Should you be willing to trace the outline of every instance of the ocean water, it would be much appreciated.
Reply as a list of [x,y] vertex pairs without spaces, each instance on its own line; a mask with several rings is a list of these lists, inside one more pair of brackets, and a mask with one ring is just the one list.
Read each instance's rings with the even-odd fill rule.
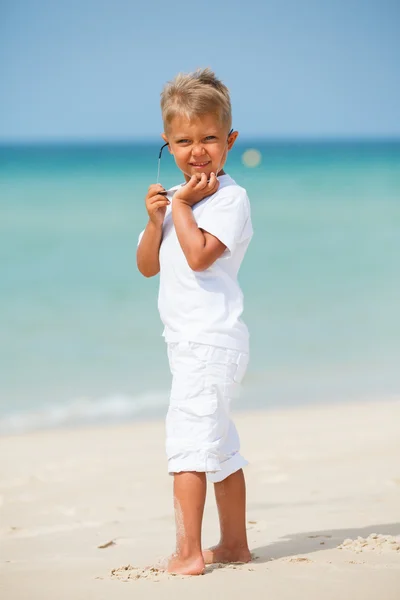
[[[0,431],[4,433],[64,425],[75,426],[95,422],[113,422],[166,414],[170,379],[157,304],[158,277],[148,280],[137,272],[135,258],[137,236],[146,224],[144,198],[148,185],[156,181],[158,146],[157,144],[0,147]],[[255,233],[239,277],[245,296],[244,318],[251,332],[251,360],[241,400],[236,403],[236,409],[277,407],[298,404],[384,398],[400,394],[400,142],[249,142],[238,144],[231,152],[226,171],[249,192]],[[171,156],[163,155],[160,182],[167,188],[182,181]],[[242,165],[242,153],[249,147],[261,151],[262,163],[252,170]]]

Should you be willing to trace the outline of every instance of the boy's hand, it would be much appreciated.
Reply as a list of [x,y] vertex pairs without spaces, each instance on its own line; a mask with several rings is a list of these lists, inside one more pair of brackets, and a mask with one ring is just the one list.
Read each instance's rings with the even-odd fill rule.
[[219,186],[219,182],[215,174],[211,173],[209,181],[207,181],[207,175],[204,173],[193,175],[189,181],[175,192],[174,196],[174,200],[177,200],[191,207],[198,203],[206,197],[215,193]]
[[162,225],[165,217],[166,209],[170,202],[165,196],[166,191],[161,184],[152,184],[149,188],[145,199],[146,207],[150,219],[155,225],[159,226]]

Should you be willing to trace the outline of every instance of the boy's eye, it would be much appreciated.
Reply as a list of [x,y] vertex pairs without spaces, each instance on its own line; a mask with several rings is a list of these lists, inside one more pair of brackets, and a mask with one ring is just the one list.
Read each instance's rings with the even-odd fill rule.
[[[176,143],[181,145],[190,144],[191,142],[191,140],[186,138],[178,139]],[[206,142],[210,141],[214,141],[217,140],[217,137],[213,135],[209,135],[211,136],[205,136],[207,137],[203,138]]]

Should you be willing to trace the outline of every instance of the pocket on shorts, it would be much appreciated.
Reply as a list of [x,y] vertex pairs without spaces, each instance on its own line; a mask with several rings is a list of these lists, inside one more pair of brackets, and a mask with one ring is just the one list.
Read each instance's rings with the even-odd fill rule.
[[217,411],[218,407],[218,402],[216,396],[204,397],[198,397],[194,402],[190,403],[186,406],[186,410],[190,412],[194,416],[198,416],[203,417],[213,415]]
[[236,399],[240,396],[241,384],[246,373],[249,361],[249,354],[247,353],[234,350],[230,350],[230,358],[227,381],[225,387],[225,396],[231,399]]
[[214,415],[218,409],[218,400],[216,396],[211,394],[201,394],[194,396],[189,394],[187,389],[177,387],[179,389],[175,389],[176,395],[171,397],[169,409],[169,413],[173,413],[187,419],[191,420]]

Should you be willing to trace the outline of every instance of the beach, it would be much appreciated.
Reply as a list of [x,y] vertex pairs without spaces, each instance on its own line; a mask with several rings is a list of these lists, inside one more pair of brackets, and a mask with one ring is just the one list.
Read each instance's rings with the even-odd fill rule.
[[[137,421],[124,424],[41,431],[0,437],[1,570],[0,587],[3,600],[41,599],[170,598],[225,598],[317,599],[378,598],[397,600],[400,596],[400,399],[387,401],[305,406],[238,413],[235,417],[242,441],[242,452],[250,463],[246,470],[248,502],[247,522],[249,542],[254,558],[250,564],[209,566],[203,576],[190,578],[169,575],[152,567],[174,550],[174,525],[172,501],[172,478],[167,475],[164,451],[164,424],[162,420]],[[212,489],[209,485],[204,521],[204,547],[218,542],[218,522]]]

